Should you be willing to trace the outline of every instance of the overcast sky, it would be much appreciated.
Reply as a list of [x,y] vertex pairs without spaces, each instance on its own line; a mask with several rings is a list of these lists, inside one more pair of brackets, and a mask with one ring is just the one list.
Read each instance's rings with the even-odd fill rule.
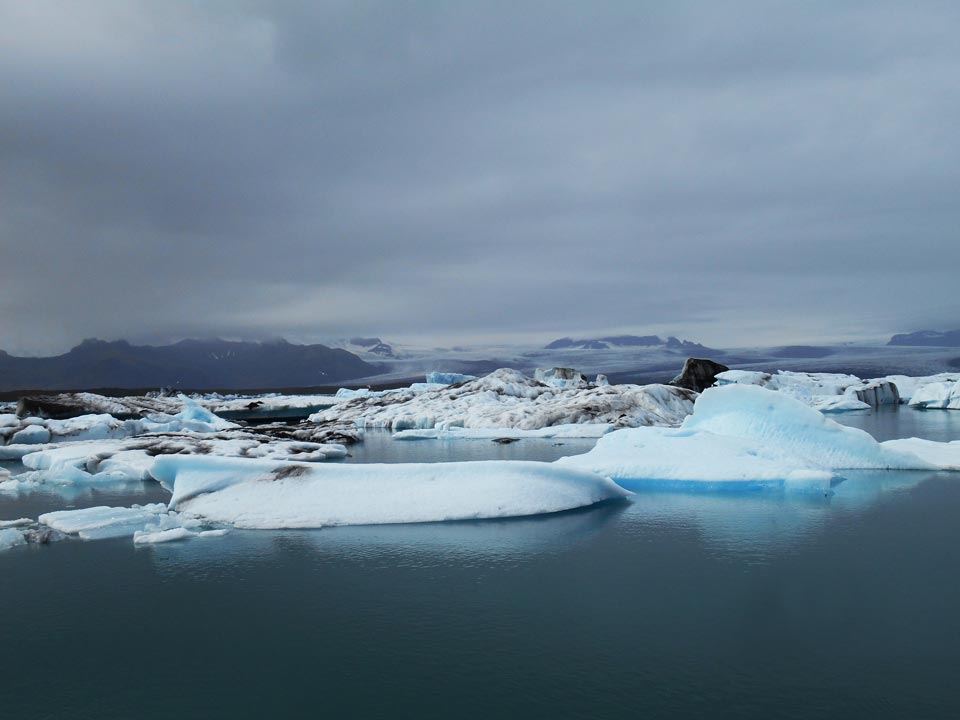
[[623,331],[671,333],[716,346],[878,336],[897,330],[960,328],[960,42],[960,2],[710,2],[230,2],[0,0],[0,348],[19,354],[56,353],[89,336],[153,342],[190,336],[273,337],[302,341],[361,334],[430,342],[557,337]]

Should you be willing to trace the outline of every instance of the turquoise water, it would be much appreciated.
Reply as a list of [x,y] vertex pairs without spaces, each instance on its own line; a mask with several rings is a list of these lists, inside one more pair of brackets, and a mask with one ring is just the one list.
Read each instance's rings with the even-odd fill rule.
[[[4,604],[0,620],[0,718],[235,718],[239,717],[540,718],[733,717],[740,718],[956,718],[960,697],[954,678],[960,663],[960,582],[955,578],[960,534],[960,477],[942,473],[862,473],[850,476],[829,498],[768,493],[726,494],[641,493],[628,502],[533,519],[277,532],[233,532],[222,539],[137,548],[129,540],[21,547],[0,555]],[[378,435],[348,462],[471,456],[549,459],[554,452],[588,450],[590,441],[515,443],[394,443]],[[959,414],[902,410],[842,419],[888,437],[900,434],[955,440]],[[57,498],[0,498],[0,517],[16,517]],[[146,496],[101,494],[69,498],[67,505],[144,501]]]

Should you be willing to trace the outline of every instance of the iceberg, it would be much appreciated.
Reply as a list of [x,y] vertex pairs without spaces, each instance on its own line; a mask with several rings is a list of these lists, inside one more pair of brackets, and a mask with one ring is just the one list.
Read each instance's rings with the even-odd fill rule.
[[493,461],[417,464],[316,465],[259,460],[202,457],[166,456],[158,458],[151,472],[172,493],[169,508],[211,521],[252,529],[293,528],[317,528],[326,526],[410,523],[514,517],[559,512],[623,497],[629,494],[607,478],[588,472],[545,463],[517,461]]
[[142,506],[120,507],[100,506],[74,510],[56,511],[39,516],[40,523],[60,532],[87,540],[133,537],[136,543],[138,537],[145,537],[138,543],[151,544],[198,535],[197,529],[203,525],[201,521],[189,515],[170,511],[163,503],[155,503]]
[[477,429],[512,428],[527,430],[570,424],[609,424],[618,427],[633,427],[645,425],[678,425],[692,410],[695,393],[684,389],[662,385],[617,385],[574,387],[550,387],[515,370],[500,369],[482,378],[442,389],[420,392],[400,390],[377,396],[357,398],[311,416],[310,420],[315,423],[352,422],[359,427],[389,428],[395,431],[415,429],[447,429],[457,427]]
[[51,432],[45,427],[35,424],[29,424],[13,434],[10,440],[11,444],[44,444],[49,442],[51,438]]
[[918,387],[912,395],[909,402],[909,406],[924,409],[949,409],[960,410],[960,382],[942,381],[944,382],[932,382]]
[[8,550],[14,547],[26,544],[26,539],[23,533],[15,528],[5,528],[0,530],[0,551]]
[[772,486],[828,491],[837,471],[852,469],[892,469],[915,470],[950,469],[949,465],[938,462],[933,451],[921,455],[901,443],[879,443],[865,431],[840,425],[792,396],[751,385],[730,384],[705,390],[696,401],[693,414],[678,428],[640,428],[619,430],[602,437],[591,452],[558,460],[558,465],[594,471],[632,487],[637,484],[679,485],[687,487],[741,489]]
[[99,506],[81,509],[56,511],[40,515],[39,523],[69,535],[75,535],[83,539],[101,539],[119,537],[132,537],[136,531],[143,530],[149,525],[158,525],[162,516],[167,514],[167,508],[162,502],[142,506],[120,507]]

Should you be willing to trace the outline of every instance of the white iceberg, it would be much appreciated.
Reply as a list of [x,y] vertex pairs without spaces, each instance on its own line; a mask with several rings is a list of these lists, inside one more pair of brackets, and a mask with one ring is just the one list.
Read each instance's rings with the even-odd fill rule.
[[537,462],[501,461],[417,464],[312,465],[256,460],[211,458],[202,456],[165,456],[157,459],[151,474],[172,490],[170,508],[213,521],[227,523],[243,528],[316,528],[326,526],[430,522],[535,515],[579,508],[629,494],[610,480],[592,473]]
[[901,402],[911,404],[914,397],[918,391],[928,385],[935,383],[955,383],[960,382],[960,373],[941,373],[936,375],[926,376],[916,376],[894,375],[887,376],[882,379],[894,383],[897,387],[901,398]]
[[960,382],[954,381],[944,381],[942,382],[932,382],[918,387],[913,393],[909,402],[910,406],[925,409],[949,409],[960,410]]
[[10,440],[11,444],[41,444],[48,443],[51,438],[51,432],[45,427],[35,424],[28,424],[13,434]]
[[703,487],[751,488],[771,485],[827,491],[836,472],[848,469],[900,469],[911,470],[950,469],[935,459],[932,451],[919,456],[913,449],[895,443],[879,443],[865,431],[840,425],[788,395],[749,385],[733,385],[707,389],[697,400],[693,413],[680,428],[642,428],[618,430],[601,438],[594,449],[582,455],[563,458],[556,464],[594,471],[621,482],[666,485],[695,483]]
[[14,547],[26,544],[26,539],[23,533],[15,528],[0,529],[0,551],[8,550]]

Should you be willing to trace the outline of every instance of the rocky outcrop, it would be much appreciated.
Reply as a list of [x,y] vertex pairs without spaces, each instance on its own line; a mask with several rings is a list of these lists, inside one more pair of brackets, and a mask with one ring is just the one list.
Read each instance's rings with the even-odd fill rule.
[[728,367],[708,359],[688,358],[685,362],[681,373],[668,384],[697,392],[701,392],[715,383],[717,374],[728,371]]

